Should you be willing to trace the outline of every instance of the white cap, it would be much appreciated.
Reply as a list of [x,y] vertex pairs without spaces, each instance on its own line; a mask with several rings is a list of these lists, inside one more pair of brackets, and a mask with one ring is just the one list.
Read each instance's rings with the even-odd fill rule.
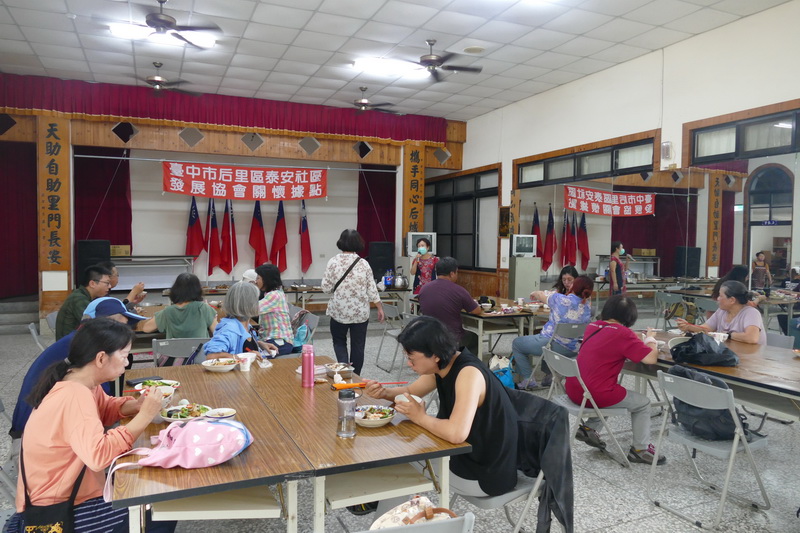
[[255,270],[253,269],[248,269],[243,273],[241,281],[246,282],[255,283],[257,278],[257,274]]

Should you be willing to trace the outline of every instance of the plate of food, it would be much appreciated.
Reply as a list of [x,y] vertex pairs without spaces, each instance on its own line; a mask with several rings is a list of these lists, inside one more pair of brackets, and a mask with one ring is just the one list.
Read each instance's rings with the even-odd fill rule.
[[234,418],[237,413],[235,409],[229,408],[215,408],[217,409],[212,409],[206,412],[205,415],[207,418],[222,419]]
[[166,408],[162,410],[161,415],[164,420],[176,421],[177,420],[186,420],[203,417],[210,411],[213,409],[209,406],[196,403],[187,403],[178,406]]
[[365,427],[380,427],[389,423],[393,418],[395,414],[394,408],[377,405],[364,405],[356,407],[355,419],[356,424]]
[[330,363],[324,365],[328,376],[331,377],[338,373],[342,378],[351,378],[354,367],[351,366],[345,363]]
[[219,359],[209,359],[202,362],[201,364],[204,369],[211,372],[227,372],[233,370],[238,363],[238,360],[233,358],[221,358]]
[[135,390],[140,391],[145,388],[153,386],[160,387],[168,387],[177,388],[181,385],[179,381],[164,379],[159,379],[157,380],[146,380],[140,383],[137,383],[134,387]]

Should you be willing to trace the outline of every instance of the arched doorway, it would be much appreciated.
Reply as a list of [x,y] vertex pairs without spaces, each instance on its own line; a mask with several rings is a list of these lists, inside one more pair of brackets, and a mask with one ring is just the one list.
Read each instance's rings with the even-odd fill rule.
[[747,246],[744,250],[749,250],[748,265],[756,252],[765,251],[774,277],[781,278],[787,276],[791,253],[793,190],[794,175],[783,165],[766,165],[755,169],[748,181],[746,207],[746,226]]

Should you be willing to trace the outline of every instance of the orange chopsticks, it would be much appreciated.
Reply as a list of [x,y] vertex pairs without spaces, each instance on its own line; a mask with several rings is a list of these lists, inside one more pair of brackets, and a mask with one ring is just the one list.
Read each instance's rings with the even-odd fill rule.
[[[337,390],[347,389],[354,388],[364,388],[366,385],[366,383],[363,382],[359,383],[335,383],[331,385],[332,389]],[[405,381],[403,382],[384,382],[378,383],[381,385],[401,385],[409,383]]]

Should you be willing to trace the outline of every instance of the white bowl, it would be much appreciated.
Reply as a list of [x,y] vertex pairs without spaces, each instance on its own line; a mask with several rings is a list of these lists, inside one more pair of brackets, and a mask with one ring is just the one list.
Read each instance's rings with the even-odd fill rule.
[[237,366],[238,362],[236,359],[228,358],[223,358],[219,359],[209,359],[202,362],[201,364],[204,369],[213,372],[227,372],[233,370]]
[[[394,418],[395,412],[394,408],[378,405],[364,405],[356,407],[355,421],[358,426],[375,428],[383,426],[389,423]],[[385,418],[375,419],[365,419],[364,416],[366,411],[371,408],[387,409],[391,414]]]
[[231,408],[216,408],[218,409],[213,409],[207,412],[205,415],[207,418],[222,419],[232,418],[236,416],[236,410]]
[[484,303],[480,304],[483,310],[487,311],[491,309],[492,308],[492,304],[490,303]]
[[[160,383],[158,386],[169,386],[173,388],[176,388],[180,386],[180,382],[179,381],[163,379],[157,380],[152,380],[153,382]],[[139,383],[134,386],[134,390],[140,391],[147,386],[143,383]]]
[[[395,396],[394,401],[396,403],[405,402],[409,402],[408,398],[404,395],[403,394]],[[417,396],[412,394],[411,397],[413,400],[419,403],[423,401],[422,400],[421,398]]]
[[343,363],[330,363],[324,365],[328,376],[331,377],[338,373],[343,379],[351,378],[354,367]]

